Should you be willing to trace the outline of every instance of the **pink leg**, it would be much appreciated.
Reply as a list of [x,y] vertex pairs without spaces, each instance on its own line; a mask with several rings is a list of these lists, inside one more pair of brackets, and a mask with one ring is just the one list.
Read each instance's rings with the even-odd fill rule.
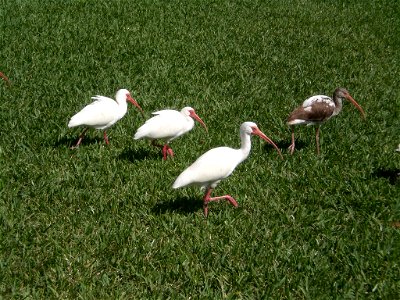
[[317,155],[320,155],[320,151],[319,140],[319,132],[320,126],[318,125],[316,129],[316,143],[317,151]]
[[170,148],[168,144],[165,144],[163,147],[162,151],[163,155],[163,159],[166,161],[169,154],[172,158],[174,155],[172,148]]
[[294,152],[295,148],[295,141],[294,132],[294,128],[292,125],[292,133],[291,137],[292,141],[291,144],[288,149],[289,149],[291,156]]
[[105,130],[104,133],[104,139],[107,145],[109,145],[109,141]]
[[89,128],[85,128],[82,133],[81,133],[77,142],[76,145],[71,147],[70,149],[74,149],[78,148],[82,140],[86,133]]
[[167,152],[167,154],[171,156],[172,157],[174,157],[174,153],[172,149],[173,148],[168,147]]
[[167,160],[168,155],[172,157],[174,157],[174,153],[172,149],[168,144],[162,145],[157,143],[156,140],[152,140],[151,143],[153,146],[158,147],[162,149],[163,156],[163,160]]
[[10,81],[9,81],[8,77],[1,72],[0,73],[0,77],[5,81],[7,81],[5,82],[9,85],[11,85]]
[[167,146],[166,143],[162,149],[163,156],[163,160],[167,160]]
[[220,196],[214,197],[210,197],[211,195],[212,189],[213,188],[209,187],[206,192],[203,198],[203,208],[205,217],[209,216],[208,215],[208,203],[214,201],[218,201],[224,199],[229,201],[233,206],[238,207],[238,203],[237,202],[234,198],[229,195]]

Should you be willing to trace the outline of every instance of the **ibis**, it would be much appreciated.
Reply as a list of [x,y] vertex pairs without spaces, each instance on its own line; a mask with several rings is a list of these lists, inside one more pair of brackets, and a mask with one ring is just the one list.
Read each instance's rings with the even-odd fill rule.
[[127,89],[121,89],[116,92],[115,100],[107,97],[98,95],[93,97],[94,102],[86,106],[71,118],[68,124],[68,128],[79,126],[84,126],[85,128],[81,134],[76,144],[71,149],[78,148],[85,134],[90,127],[104,131],[104,140],[108,146],[109,143],[106,130],[113,125],[125,115],[127,111],[127,101],[131,102],[135,106],[139,109],[139,110],[143,115],[143,111],[135,99],[133,99],[130,93]]
[[[169,109],[153,112],[154,116],[145,122],[137,131],[134,136],[135,140],[143,138],[150,140],[153,146],[162,148],[163,158],[165,161],[168,156],[174,157],[174,153],[172,149],[169,145],[171,141],[188,132],[194,127],[194,120],[197,120],[205,129],[207,132],[207,127],[201,118],[196,113],[192,107],[185,107],[180,111],[178,111]],[[157,140],[161,140],[165,141],[164,145],[157,144]]]
[[228,147],[220,147],[211,149],[202,155],[191,165],[178,176],[173,184],[173,188],[175,189],[191,185],[195,185],[199,186],[205,190],[203,201],[203,211],[206,218],[208,215],[208,206],[209,202],[222,200],[224,199],[230,202],[233,206],[238,207],[237,201],[230,195],[210,197],[213,190],[221,180],[228,177],[240,163],[248,157],[251,149],[251,136],[256,135],[272,145],[278,152],[279,156],[283,159],[281,152],[275,143],[261,131],[255,123],[251,122],[244,122],[240,127],[241,148],[235,149]]
[[289,148],[290,153],[293,154],[295,149],[294,126],[297,125],[316,125],[316,144],[317,154],[320,155],[319,136],[320,125],[328,120],[332,117],[337,115],[341,112],[343,99],[349,100],[360,112],[363,118],[365,118],[365,114],[361,106],[356,102],[345,88],[337,88],[334,93],[332,98],[324,95],[319,95],[313,96],[305,100],[302,105],[295,109],[289,116],[286,123],[292,128],[292,139]]

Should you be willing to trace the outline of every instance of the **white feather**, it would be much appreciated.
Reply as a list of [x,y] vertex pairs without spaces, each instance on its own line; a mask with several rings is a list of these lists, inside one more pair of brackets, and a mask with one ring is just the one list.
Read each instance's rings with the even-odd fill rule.
[[159,139],[164,139],[169,142],[178,137],[191,130],[194,126],[194,120],[188,115],[182,112],[183,111],[179,112],[175,110],[161,110],[151,114],[155,115],[144,123],[137,131],[134,136],[134,140],[145,138],[152,140]]
[[242,153],[240,149],[234,149],[227,147],[218,147],[208,151],[202,155],[190,166],[186,169],[178,176],[173,185],[174,189],[190,185],[198,185],[202,187],[210,186],[215,187],[219,182],[221,180],[231,175],[233,171],[242,160]]
[[95,101],[86,106],[80,111],[71,118],[68,124],[68,127],[74,127],[84,125],[82,126],[92,127],[96,129],[105,129],[111,126],[124,116],[127,111],[126,95],[130,91],[122,89],[117,92],[116,97],[116,101],[110,98],[103,96],[97,95],[91,98]]
[[314,103],[323,102],[324,102],[330,105],[331,106],[335,106],[335,105],[330,97],[323,95],[315,95],[317,96],[313,96],[305,100],[302,105],[304,108],[312,106]]

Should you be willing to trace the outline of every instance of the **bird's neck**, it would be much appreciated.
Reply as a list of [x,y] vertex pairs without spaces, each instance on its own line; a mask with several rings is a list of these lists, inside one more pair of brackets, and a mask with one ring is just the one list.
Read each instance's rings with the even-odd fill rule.
[[241,142],[241,146],[240,151],[241,151],[243,156],[241,161],[245,160],[249,155],[251,148],[251,136],[248,134],[244,132],[241,132],[240,134]]
[[189,116],[185,116],[185,120],[187,124],[187,128],[190,130],[194,127],[195,121]]
[[127,111],[127,107],[128,105],[125,99],[121,100],[122,99],[117,99],[118,108],[119,114],[122,116],[120,117],[124,116]]
[[333,96],[333,100],[335,104],[335,108],[333,114],[334,116],[339,114],[342,109],[343,104],[342,102],[342,98],[338,97],[334,94]]

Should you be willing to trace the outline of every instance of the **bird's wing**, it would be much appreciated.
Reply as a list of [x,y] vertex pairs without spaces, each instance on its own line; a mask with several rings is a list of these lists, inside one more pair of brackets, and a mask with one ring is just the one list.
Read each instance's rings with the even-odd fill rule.
[[319,123],[324,121],[328,119],[332,116],[334,110],[334,106],[327,102],[315,102],[311,105],[306,106],[302,105],[293,111],[288,118],[287,121],[289,125],[301,124],[314,123]]
[[154,115],[177,115],[179,114],[180,116],[180,112],[179,112],[175,110],[170,109],[166,109],[164,110],[156,111],[151,114]]
[[112,99],[107,97],[101,96],[92,97],[95,101],[90,104],[86,106],[79,112],[72,117],[68,125],[70,127],[78,126],[83,125],[89,126],[101,129],[115,121],[116,117],[116,113],[118,106],[116,102]]
[[323,102],[328,103],[332,103],[332,105],[334,105],[332,100],[330,97],[323,95],[315,95],[305,100],[302,105],[304,107],[308,107],[314,104],[315,103]]
[[113,99],[105,96],[99,95],[97,95],[90,98],[95,101],[93,102],[92,103],[92,104],[98,101],[100,102],[104,101],[109,102],[109,101],[116,102]]
[[181,173],[176,180],[172,188],[177,188],[193,184],[195,185],[206,186],[225,178],[229,176],[240,162],[239,155],[239,150],[234,149],[227,147],[218,147],[220,148],[215,148],[208,151],[202,155],[190,166]]
[[172,110],[162,110],[164,111],[155,112],[156,115],[148,120],[139,128],[135,134],[134,139],[139,139],[145,137],[149,139],[165,139],[169,140],[172,138],[177,137],[184,133],[185,125],[182,114],[176,111]]

